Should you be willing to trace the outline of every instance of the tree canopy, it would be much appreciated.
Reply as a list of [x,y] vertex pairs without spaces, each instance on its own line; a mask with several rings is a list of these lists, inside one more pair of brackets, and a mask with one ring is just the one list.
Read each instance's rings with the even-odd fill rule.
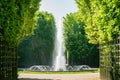
[[37,12],[36,15],[35,19],[36,18],[37,20],[36,25],[35,23],[36,29],[34,30],[34,34],[30,36],[25,37],[23,41],[20,44],[18,49],[19,57],[20,57],[19,60],[19,67],[28,67],[34,65],[51,65],[52,63],[51,64],[52,60],[52,55],[54,46],[55,30],[55,21],[53,15],[47,12]]
[[42,0],[1,0],[0,3],[0,34],[4,40],[8,42],[10,46],[17,46],[24,36],[28,35],[32,33],[34,28],[34,13],[38,10],[39,6],[39,2]]
[[[64,35],[66,48],[67,52],[69,55],[69,65],[78,65],[87,64],[91,66],[95,66],[93,67],[97,66],[98,68],[99,59],[98,54],[99,56],[98,48],[97,50],[98,45],[95,45],[88,43],[88,40],[85,34],[85,29],[84,31],[85,26],[84,21],[83,23],[79,17],[78,13],[69,13],[71,14],[67,14],[67,15],[64,19]],[[95,59],[92,57],[96,57],[96,60],[93,60]],[[93,62],[95,61],[96,61],[97,62]]]
[[86,28],[85,26],[85,31],[89,40],[90,43],[96,44],[100,42],[100,43],[109,42],[107,41],[112,41],[112,40],[120,35],[120,15],[119,17],[120,13],[119,14],[120,6],[120,1],[118,0],[112,0],[114,1],[109,0],[105,1],[105,0],[100,1],[102,0],[76,0],[77,6],[78,4],[79,12],[79,16],[84,23],[85,21]]

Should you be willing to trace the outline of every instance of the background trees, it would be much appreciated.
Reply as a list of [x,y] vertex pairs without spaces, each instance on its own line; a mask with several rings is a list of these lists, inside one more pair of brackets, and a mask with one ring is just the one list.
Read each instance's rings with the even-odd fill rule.
[[[85,29],[85,24],[83,23],[79,17],[78,13],[71,13],[69,14],[68,14],[64,20],[64,35],[66,48],[69,55],[69,65],[80,65],[85,64],[89,65],[93,67],[98,67],[99,63],[99,58],[98,45],[95,45],[88,43],[88,40],[86,36],[85,37],[85,32],[84,27]],[[94,58],[95,57],[97,58]]]
[[53,15],[49,13],[45,12],[38,12],[36,15],[37,22],[36,25],[36,29],[34,31],[34,35],[28,36],[20,43],[18,51],[20,59],[19,57],[19,67],[28,67],[34,65],[51,65],[52,55],[53,50],[54,46],[55,29],[55,23]]

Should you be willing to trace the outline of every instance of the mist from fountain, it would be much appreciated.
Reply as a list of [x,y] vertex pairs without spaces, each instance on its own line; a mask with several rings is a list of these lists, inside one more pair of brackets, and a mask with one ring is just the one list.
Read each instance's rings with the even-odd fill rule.
[[65,51],[64,39],[63,32],[64,32],[63,27],[63,20],[60,20],[60,21],[56,27],[56,33],[55,37],[56,35],[55,43],[54,54],[53,59],[54,71],[65,71],[66,69],[65,63],[66,65],[65,53],[64,55]]

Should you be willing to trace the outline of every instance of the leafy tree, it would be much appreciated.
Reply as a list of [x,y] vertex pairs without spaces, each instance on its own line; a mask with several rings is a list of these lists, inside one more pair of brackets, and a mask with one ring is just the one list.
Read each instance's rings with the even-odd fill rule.
[[[97,50],[98,45],[95,45],[88,43],[88,39],[86,38],[85,33],[84,27],[85,27],[84,23],[82,22],[78,16],[79,16],[78,13],[70,13],[72,14],[68,14],[64,20],[64,35],[66,48],[69,55],[69,64],[72,65],[76,65],[87,64],[91,66],[95,66],[93,67],[97,66],[98,67],[99,58],[98,54],[99,56],[98,48]],[[94,60],[94,57],[97,57],[96,60]],[[95,62],[93,61],[97,61]]]
[[33,18],[34,18],[34,13],[38,10],[39,4],[39,2],[42,0],[0,0],[0,67],[1,65],[0,74],[0,80],[17,80],[17,49],[18,45],[23,38],[24,37],[27,35],[31,34],[32,33],[34,28],[34,24],[35,22]]
[[107,0],[109,1],[101,0],[103,1],[99,0],[76,0],[77,5],[78,3],[79,12],[79,16],[81,19],[81,20],[85,22],[86,28],[85,26],[85,31],[89,40],[90,43],[97,44],[100,42],[101,43],[111,41],[116,37],[118,37],[120,34],[120,26],[119,21],[120,19],[119,15],[120,15],[119,11],[120,7],[119,9],[120,5],[119,7],[120,1],[118,0],[113,1]]
[[28,67],[34,65],[51,65],[52,55],[53,50],[54,46],[55,29],[55,23],[53,15],[49,13],[45,12],[37,12],[36,15],[35,19],[36,18],[37,20],[36,25],[36,29],[34,31],[34,35],[26,37],[20,44],[19,47],[19,57],[20,55],[19,62],[19,67]]
[[83,22],[84,22],[86,27],[85,28],[85,33],[88,35],[86,35],[89,40],[90,43],[97,44],[99,41],[99,35],[98,30],[98,26],[95,25],[93,21],[94,10],[93,12],[94,8],[91,6],[93,5],[92,2],[94,3],[96,1],[94,0],[91,2],[91,0],[76,0],[76,2],[78,5],[79,10],[78,13],[79,11],[79,16]]
[[3,37],[5,41],[9,42],[9,46],[17,46],[24,36],[25,36],[32,33],[32,32],[34,28],[34,14],[38,9],[40,0],[1,0],[0,3],[0,18],[1,16],[0,23],[0,35],[2,35],[2,39]]
[[119,36],[120,32],[120,23],[119,25],[120,18],[120,14],[119,12],[120,8],[119,4],[120,6],[120,2],[119,0],[113,1],[107,0],[109,1],[103,1],[100,0],[96,1],[100,3],[99,4],[95,4],[96,8],[97,7],[96,11],[97,11],[94,15],[94,17],[97,19],[95,20],[94,21],[97,26],[98,26],[100,39],[99,41],[102,42],[112,41],[113,39]]
[[[86,28],[85,26],[85,31],[89,40],[90,43],[98,44],[99,42],[100,46],[100,50],[101,56],[102,57],[104,58],[101,58],[101,62],[105,62],[100,64],[101,66],[101,75],[105,77],[107,76],[102,75],[103,68],[109,65],[110,66],[115,68],[111,70],[110,73],[112,77],[111,76],[111,80],[118,80],[119,78],[120,77],[116,77],[120,74],[118,74],[118,70],[116,70],[118,65],[114,62],[115,57],[105,57],[108,56],[113,56],[114,54],[113,49],[115,49],[116,52],[118,48],[113,48],[111,52],[110,47],[111,45],[116,47],[116,43],[115,43],[112,45],[112,42],[115,42],[115,40],[116,40],[119,35],[120,37],[120,22],[119,24],[120,20],[120,1],[118,0],[76,0],[77,5],[78,3],[79,11],[79,16],[84,23],[85,21]],[[105,70],[109,72],[107,69]],[[115,77],[114,75],[115,73],[116,75]],[[112,61],[108,60],[111,59]],[[102,66],[103,65],[105,66]]]

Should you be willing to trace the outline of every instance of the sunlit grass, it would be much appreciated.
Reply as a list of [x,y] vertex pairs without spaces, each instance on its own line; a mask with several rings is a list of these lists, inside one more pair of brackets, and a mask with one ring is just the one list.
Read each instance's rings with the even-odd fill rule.
[[78,71],[46,71],[48,72],[44,71],[43,72],[39,71],[37,72],[29,71],[18,71],[18,74],[81,74],[92,73],[96,73],[100,71],[97,69],[96,70],[92,70]]

